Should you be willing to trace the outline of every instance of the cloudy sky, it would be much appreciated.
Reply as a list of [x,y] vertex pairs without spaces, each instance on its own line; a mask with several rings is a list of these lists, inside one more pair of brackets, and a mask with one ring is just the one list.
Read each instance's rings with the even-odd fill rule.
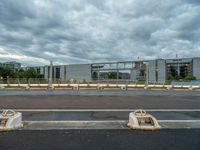
[[49,64],[49,60],[53,60],[57,64],[86,63],[106,61],[116,61],[131,60],[135,59],[139,56],[140,59],[169,58],[175,58],[176,52],[179,57],[195,57],[200,56],[200,0],[0,0],[0,62],[9,61],[18,61],[25,65],[44,65]]

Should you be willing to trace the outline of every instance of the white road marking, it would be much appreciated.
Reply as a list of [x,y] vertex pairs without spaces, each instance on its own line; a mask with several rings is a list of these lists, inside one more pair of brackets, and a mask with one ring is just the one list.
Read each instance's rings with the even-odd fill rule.
[[[24,121],[22,122],[33,123],[126,123],[129,121],[127,120],[61,120],[59,121]],[[187,123],[191,122],[192,123],[200,123],[200,120],[158,120],[159,123],[174,123],[178,122]]]
[[[108,121],[24,121],[25,125],[25,129],[32,130],[38,130],[57,129],[129,129],[129,127],[127,125],[128,120],[114,120],[116,121],[110,120],[106,120]],[[159,124],[161,125],[161,129],[181,129],[179,128],[185,129],[200,128],[200,120],[158,120]],[[181,127],[180,125],[181,122]]]
[[[182,123],[200,123],[200,120],[158,120],[159,123],[164,123],[173,122],[171,123],[175,122],[173,123],[179,123],[177,122]],[[200,118],[199,117],[199,119],[200,119]]]
[[[96,112],[131,112],[137,110],[135,109],[13,109],[14,111],[25,112],[87,112],[91,111]],[[150,112],[199,112],[200,110],[200,109],[143,109]],[[0,111],[4,110],[5,109],[0,109]]]
[[[126,123],[129,121],[127,120],[94,120],[96,121],[92,120],[62,120],[58,121],[24,121],[22,122],[29,123]],[[200,123],[200,120],[158,120],[159,123],[178,123],[176,122],[183,123]]]
[[89,120],[88,121],[84,120],[80,121],[81,120],[63,120],[59,121],[22,121],[25,123],[125,123],[129,121],[123,120],[97,120],[93,121]]

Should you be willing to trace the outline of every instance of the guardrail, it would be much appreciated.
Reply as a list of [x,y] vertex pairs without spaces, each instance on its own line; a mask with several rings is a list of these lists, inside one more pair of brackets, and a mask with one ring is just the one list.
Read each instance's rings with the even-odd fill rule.
[[100,90],[107,89],[119,89],[123,90],[136,89],[164,89],[168,90],[177,89],[181,89],[196,90],[200,89],[200,84],[194,84],[193,86],[192,82],[183,82],[179,82],[179,84],[175,84],[157,83],[147,83],[139,81],[127,80],[97,80],[89,82],[83,81],[82,82],[78,81],[63,81],[58,79],[53,81],[51,85],[47,79],[39,79],[31,78],[27,79],[23,78],[19,78],[13,79],[14,78],[10,78],[8,79],[1,79],[0,82],[0,89],[71,89],[75,90],[84,89],[96,89]]
[[144,90],[153,89],[163,89],[170,90],[177,89],[181,89],[196,90],[200,89],[200,84],[199,86],[195,85],[165,85],[147,84],[109,84],[91,83],[78,83],[60,84],[43,84],[37,83],[39,84],[0,84],[0,89],[39,89],[71,89],[75,90],[86,89],[95,89],[99,90],[108,89],[118,89],[122,90],[141,89],[146,89]]

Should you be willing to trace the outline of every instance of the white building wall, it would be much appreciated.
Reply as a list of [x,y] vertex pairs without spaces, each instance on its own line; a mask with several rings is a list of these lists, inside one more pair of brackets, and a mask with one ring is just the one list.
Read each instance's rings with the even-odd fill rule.
[[138,70],[135,69],[131,70],[130,80],[131,79],[132,80],[136,80],[137,76],[137,71]]
[[65,71],[65,66],[61,66],[60,69],[60,76],[61,80],[65,80],[65,73],[64,69]]
[[44,75],[44,67],[40,67],[40,74],[43,75]]
[[45,66],[44,69],[44,78],[47,79],[49,78],[48,73],[48,66]]
[[200,80],[200,58],[194,58],[193,61],[193,76],[194,76],[198,79],[196,80]]
[[158,82],[160,83],[164,83],[166,80],[166,61],[164,60],[157,60],[158,75]]
[[91,71],[91,64],[78,64],[76,65],[67,65],[66,68],[66,80],[70,80],[72,79],[80,81],[87,80],[85,81],[90,81],[92,80]]
[[147,78],[148,82],[152,83],[156,82],[156,61],[154,60],[150,61],[149,60],[148,69],[148,73],[147,77],[148,79]]
[[52,70],[53,70],[52,78],[55,79],[56,79],[56,68],[60,68],[56,66],[55,66],[54,65]]

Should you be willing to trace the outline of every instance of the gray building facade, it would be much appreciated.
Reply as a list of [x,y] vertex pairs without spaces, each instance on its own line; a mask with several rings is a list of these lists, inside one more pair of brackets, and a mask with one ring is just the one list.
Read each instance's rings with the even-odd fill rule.
[[156,73],[156,79],[157,77],[156,81],[159,83],[162,83],[166,81],[166,61],[162,59],[158,59],[160,60],[156,60],[156,70],[157,68]]
[[[183,79],[189,76],[193,76],[200,80],[200,58],[182,58],[177,59],[162,59],[138,61],[110,62],[90,64],[83,64],[61,65],[56,65],[52,67],[51,73],[53,80],[57,80],[68,81],[72,80],[81,81],[87,81],[108,79],[110,73],[116,72],[116,79],[123,79],[127,80],[127,79],[135,81],[141,79],[146,79],[147,82],[152,83],[163,83],[170,78],[176,78]],[[43,75],[45,79],[50,79],[50,66],[40,66],[38,67],[32,67],[34,68]],[[126,76],[120,76],[122,73]],[[105,76],[101,76],[104,72]]]
[[193,67],[192,65],[193,71],[193,76],[194,76],[198,79],[196,80],[200,80],[200,58],[194,58],[193,61]]
[[50,72],[52,75],[53,80],[70,81],[70,80],[83,81],[90,81],[92,80],[91,73],[91,64],[75,64],[73,65],[60,65],[52,66],[52,72],[49,71],[51,71],[50,66],[38,67],[33,67],[37,72],[44,76],[45,79],[49,79],[50,77]]
[[149,83],[153,83],[156,82],[156,60],[152,60],[148,62],[150,63],[147,64],[147,73],[146,78],[148,79],[146,79]]
[[66,68],[66,80],[72,80],[70,79],[79,80],[82,81],[80,80],[90,81],[92,80],[91,73],[91,64],[82,64],[78,65],[67,65]]

